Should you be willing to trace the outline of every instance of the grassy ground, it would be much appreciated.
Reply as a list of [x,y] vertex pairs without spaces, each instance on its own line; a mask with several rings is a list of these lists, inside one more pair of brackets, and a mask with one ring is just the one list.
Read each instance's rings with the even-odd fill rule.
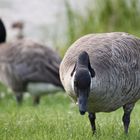
[[138,102],[132,114],[130,127],[128,137],[123,132],[123,128],[121,120],[122,112],[123,114],[122,108],[116,111],[111,113],[98,113],[96,122],[97,124],[97,131],[96,135],[92,136],[89,122],[86,114],[85,116],[80,116],[77,108],[64,93],[58,93],[58,94],[46,96],[43,97],[39,106],[32,106],[31,98],[26,99],[21,106],[17,106],[16,102],[11,96],[0,100],[0,140],[83,140],[87,139],[89,140],[93,139],[98,140],[125,140],[123,139],[132,140],[136,140],[140,139],[140,118],[139,120],[140,112],[140,105]]

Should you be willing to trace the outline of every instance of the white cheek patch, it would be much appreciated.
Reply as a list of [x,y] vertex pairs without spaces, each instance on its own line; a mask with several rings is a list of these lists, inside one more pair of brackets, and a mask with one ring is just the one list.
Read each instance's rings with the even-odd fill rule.
[[91,91],[93,87],[93,78],[91,78],[90,89]]
[[73,74],[73,75],[71,79],[71,85],[73,92],[74,90],[74,79],[76,72],[76,70]]
[[90,71],[89,74],[91,78],[90,89],[90,91],[93,87],[93,77],[92,79],[91,75]]

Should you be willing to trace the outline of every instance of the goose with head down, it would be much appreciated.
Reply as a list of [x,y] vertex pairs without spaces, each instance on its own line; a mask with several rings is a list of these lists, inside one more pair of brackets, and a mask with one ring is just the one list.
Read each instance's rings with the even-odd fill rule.
[[80,114],[83,115],[88,111],[91,126],[94,133],[96,129],[95,123],[96,115],[97,112],[110,112],[115,110],[123,106],[124,114],[122,118],[125,132],[128,133],[128,129],[130,121],[130,115],[132,111],[136,101],[140,99],[140,40],[139,38],[124,32],[113,32],[111,33],[103,33],[86,35],[75,42],[67,51],[60,65],[60,78],[66,92],[78,103]]

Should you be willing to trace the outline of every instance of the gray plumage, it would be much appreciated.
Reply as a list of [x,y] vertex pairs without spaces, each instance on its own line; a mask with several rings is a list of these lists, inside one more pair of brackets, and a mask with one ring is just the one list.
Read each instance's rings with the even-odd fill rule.
[[[110,112],[115,110],[123,106],[124,108],[124,114],[127,112],[131,113],[132,110],[135,103],[140,97],[140,39],[132,35],[126,33],[116,32],[112,33],[91,34],[83,37],[76,41],[67,51],[64,57],[60,66],[60,75],[61,81],[65,89],[70,96],[71,96],[76,102],[78,98],[72,86],[72,78],[71,74],[77,61],[79,55],[84,51],[88,52],[91,67],[95,70],[95,77],[91,78],[90,92],[88,97],[87,106],[87,112],[94,114],[97,112]],[[126,134],[128,130],[125,124],[127,119],[124,119],[124,126]],[[129,122],[127,126],[128,128]]]
[[27,87],[29,83],[49,83],[59,87],[62,87],[59,77],[59,65],[61,61],[61,60],[57,53],[51,49],[47,47],[41,45],[30,40],[21,40],[11,43],[5,43],[0,45],[0,81],[4,84],[11,88],[16,94],[24,94],[21,92],[27,91]]
[[[30,90],[32,86],[28,85],[31,84],[35,83],[34,89],[36,87],[38,87],[36,83],[40,84],[42,83],[45,87],[45,84],[52,88],[52,86],[63,88],[59,77],[59,67],[61,60],[59,56],[55,51],[50,48],[45,46],[38,43],[36,43],[30,40],[24,39],[14,41],[9,43],[5,43],[5,39],[2,39],[0,46],[0,81],[5,85],[9,87],[13,90],[16,95],[17,101],[21,103],[23,92],[28,91],[28,87]],[[3,23],[1,19],[0,21],[0,28],[3,32],[0,33],[3,38],[6,38],[6,34],[4,33],[4,28],[5,28]],[[39,99],[40,95],[36,93],[35,94],[34,101],[35,103],[39,103]]]

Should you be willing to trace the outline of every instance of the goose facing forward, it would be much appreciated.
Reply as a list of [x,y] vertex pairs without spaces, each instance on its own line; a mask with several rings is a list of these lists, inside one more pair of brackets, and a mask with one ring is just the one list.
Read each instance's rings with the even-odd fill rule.
[[83,37],[76,41],[67,51],[60,65],[60,78],[63,85],[67,93],[78,103],[80,114],[83,115],[88,111],[91,126],[94,133],[96,129],[95,123],[96,113],[99,112],[110,112],[115,110],[123,106],[124,113],[122,118],[124,127],[125,133],[128,133],[128,129],[130,121],[130,115],[132,111],[136,101],[140,98],[140,39],[132,35],[126,33],[116,32],[111,33],[91,34]]
[[43,94],[41,93],[51,92],[55,90],[60,90],[63,88],[59,77],[59,67],[61,60],[59,56],[56,52],[49,48],[38,43],[36,43],[30,40],[24,39],[19,40],[8,43],[5,43],[6,37],[6,32],[5,27],[1,19],[0,22],[0,53],[0,82],[7,86],[11,88],[15,94],[18,103],[21,103],[23,97],[23,93],[27,91],[28,91],[33,95],[34,99],[34,103],[38,105],[40,97],[40,93]]

